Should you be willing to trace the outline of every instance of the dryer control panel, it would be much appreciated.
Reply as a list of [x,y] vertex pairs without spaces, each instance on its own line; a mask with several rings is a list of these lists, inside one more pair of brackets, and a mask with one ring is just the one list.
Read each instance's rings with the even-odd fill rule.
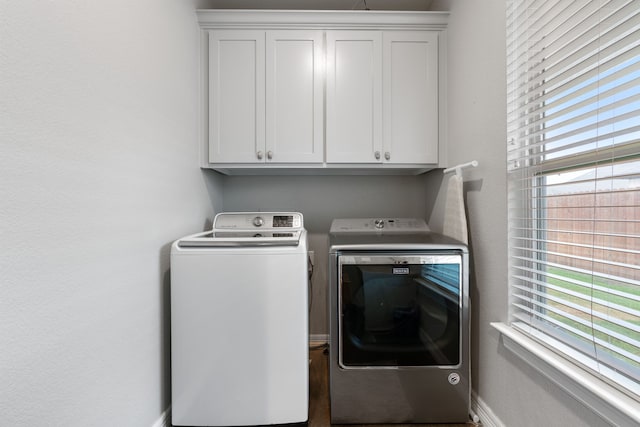
[[419,218],[351,218],[349,219],[334,219],[331,226],[330,233],[406,233],[428,232],[429,228],[424,220]]

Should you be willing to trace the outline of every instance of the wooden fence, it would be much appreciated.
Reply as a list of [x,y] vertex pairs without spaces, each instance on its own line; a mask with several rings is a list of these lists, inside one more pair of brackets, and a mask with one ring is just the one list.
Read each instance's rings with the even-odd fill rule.
[[546,234],[548,261],[560,264],[612,275],[634,280],[640,280],[640,190],[635,189],[630,191],[623,191],[569,194],[548,197],[546,201],[547,235]]

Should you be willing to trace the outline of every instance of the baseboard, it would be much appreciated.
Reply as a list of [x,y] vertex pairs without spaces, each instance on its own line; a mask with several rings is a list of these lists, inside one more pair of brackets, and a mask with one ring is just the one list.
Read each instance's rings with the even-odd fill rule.
[[329,340],[329,335],[327,334],[310,334],[309,341],[310,347],[327,344]]
[[152,427],[171,427],[171,406],[169,406],[153,424]]
[[506,427],[502,422],[493,412],[489,406],[474,392],[472,392],[471,397],[471,408],[476,414],[479,418],[482,427]]

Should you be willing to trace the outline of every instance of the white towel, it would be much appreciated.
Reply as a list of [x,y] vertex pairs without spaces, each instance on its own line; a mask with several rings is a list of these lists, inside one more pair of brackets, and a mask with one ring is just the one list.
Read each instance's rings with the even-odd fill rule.
[[468,242],[468,235],[463,192],[463,179],[456,174],[451,176],[448,183],[446,198],[444,217],[443,234],[467,244]]

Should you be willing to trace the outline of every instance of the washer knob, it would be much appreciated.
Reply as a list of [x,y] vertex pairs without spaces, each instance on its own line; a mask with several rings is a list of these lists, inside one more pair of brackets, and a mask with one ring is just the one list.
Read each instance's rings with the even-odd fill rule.
[[384,228],[385,224],[385,221],[382,219],[376,219],[374,222],[375,228],[380,229]]
[[262,217],[258,216],[253,219],[253,225],[257,227],[261,227],[264,223],[264,219]]

